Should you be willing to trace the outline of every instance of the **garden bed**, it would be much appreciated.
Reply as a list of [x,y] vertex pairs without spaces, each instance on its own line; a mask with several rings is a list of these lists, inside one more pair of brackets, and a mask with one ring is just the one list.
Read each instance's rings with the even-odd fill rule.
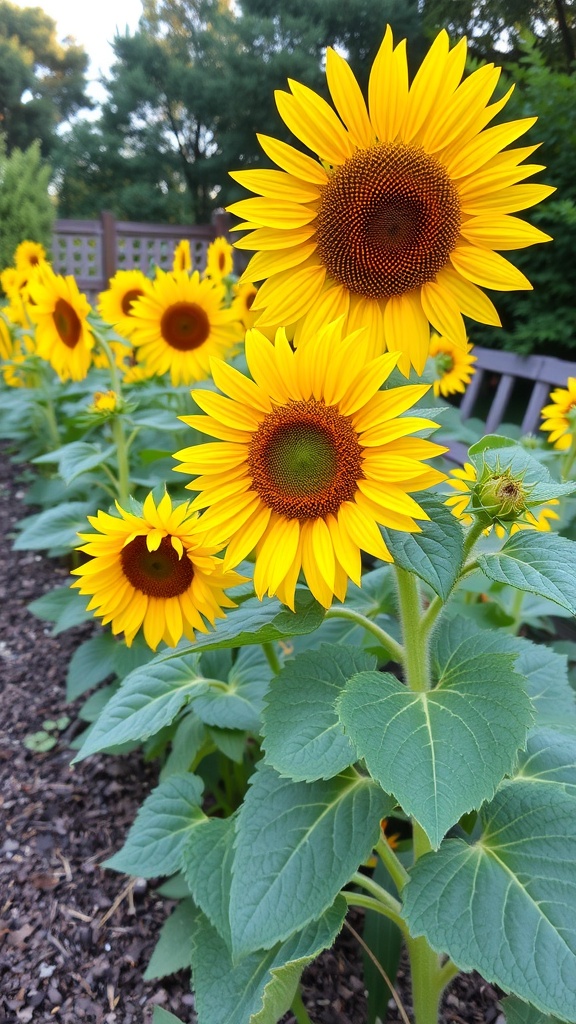
[[[159,1004],[191,1024],[196,1020],[186,972],[181,972],[162,982],[144,982],[142,977],[171,904],[156,893],[154,886],[141,880],[130,886],[126,878],[98,865],[120,847],[138,808],[156,781],[157,765],[144,763],[138,751],[122,757],[95,756],[71,768],[68,743],[81,727],[65,700],[66,664],[77,645],[94,628],[88,624],[52,637],[50,628],[27,612],[28,603],[68,579],[68,569],[32,552],[12,551],[10,537],[15,522],[29,511],[22,503],[21,470],[3,456],[0,462],[0,580],[0,657],[4,682],[0,761],[0,806],[5,824],[0,850],[0,1023],[65,1024],[150,1024],[154,1005]],[[345,928],[334,950],[325,952],[304,975],[304,999],[312,1020],[324,1024],[364,1024],[366,1013],[361,954],[350,932]],[[503,1024],[496,990],[476,975],[459,976],[447,991],[442,1020],[446,1024]],[[71,722],[48,753],[33,753],[24,746],[25,737],[40,729],[44,720],[70,714]],[[399,981],[402,998],[409,1010],[410,998],[402,972]],[[387,1022],[401,1020],[396,1009],[390,1008]],[[360,930],[362,914],[355,912],[352,925]],[[288,1013],[285,1024],[295,1019]]]

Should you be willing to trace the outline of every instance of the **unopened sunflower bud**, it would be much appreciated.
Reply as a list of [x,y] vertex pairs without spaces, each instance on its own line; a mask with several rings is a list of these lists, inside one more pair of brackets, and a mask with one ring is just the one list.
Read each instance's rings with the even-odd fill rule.
[[523,486],[521,479],[515,478],[508,468],[507,469],[497,474],[492,474],[485,479],[480,481],[477,491],[477,498],[480,509],[489,517],[490,521],[513,522],[522,516],[526,511],[527,493]]

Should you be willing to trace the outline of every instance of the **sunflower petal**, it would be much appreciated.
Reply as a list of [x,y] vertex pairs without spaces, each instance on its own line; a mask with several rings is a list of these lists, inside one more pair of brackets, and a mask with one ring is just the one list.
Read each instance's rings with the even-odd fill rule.
[[523,273],[502,256],[489,250],[485,250],[472,246],[459,246],[451,254],[450,259],[454,268],[467,279],[482,286],[497,290],[520,289],[529,290],[533,287]]
[[406,52],[406,43],[404,39],[394,50],[392,32],[388,26],[370,72],[368,95],[370,119],[380,143],[395,140],[404,116],[408,99],[408,72]]
[[384,314],[384,328],[387,348],[392,352],[400,352],[398,367],[405,376],[409,375],[411,364],[418,374],[422,375],[428,354],[430,334],[429,324],[422,307],[419,291],[415,290],[404,294],[391,296],[388,300]]
[[347,128],[353,142],[359,147],[367,147],[372,143],[373,131],[362,93],[354,74],[346,60],[335,51],[332,47],[328,47],[326,53],[326,73],[329,90],[335,107]]
[[304,181],[321,186],[326,185],[328,181],[328,175],[320,163],[301,153],[286,143],[263,134],[257,134],[257,138],[263,150],[270,159],[285,171]]

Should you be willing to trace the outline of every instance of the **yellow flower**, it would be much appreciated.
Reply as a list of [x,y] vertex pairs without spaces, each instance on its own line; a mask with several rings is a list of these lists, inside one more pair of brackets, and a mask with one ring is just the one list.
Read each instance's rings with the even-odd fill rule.
[[103,319],[109,324],[115,327],[119,334],[129,335],[133,325],[132,309],[134,301],[147,293],[149,286],[149,281],[140,270],[120,270],[111,278],[108,289],[99,294],[98,309]]
[[11,358],[13,347],[11,335],[6,323],[2,315],[0,315],[0,359],[6,360]]
[[127,366],[125,365],[123,376],[123,383],[128,386],[141,383],[144,381],[149,380],[154,374],[149,371],[145,366],[137,362]]
[[236,245],[256,250],[242,279],[264,282],[254,303],[258,328],[296,324],[296,344],[302,331],[314,331],[328,316],[344,315],[347,332],[363,325],[368,328],[374,356],[385,348],[402,353],[398,365],[405,375],[412,364],[420,374],[427,358],[431,326],[466,351],[466,332],[462,314],[484,323],[500,325],[497,309],[481,289],[505,290],[531,288],[525,276],[495,250],[509,250],[548,240],[550,236],[510,214],[538,203],[554,190],[546,186],[517,184],[541,167],[520,162],[537,148],[505,149],[534,124],[533,117],[485,128],[503,108],[511,93],[490,105],[501,71],[489,63],[461,81],[466,59],[465,39],[450,50],[446,31],[439,33],[409,88],[405,40],[395,48],[389,27],[370,71],[367,106],[348,63],[330,47],[325,58],[328,87],[336,110],[305,85],[289,80],[290,92],[276,92],[278,111],[289,130],[320,158],[320,162],[271,137],[258,136],[264,152],[281,170],[250,170],[233,173],[232,177],[259,196],[235,203],[228,209],[244,219],[239,228],[249,231]]
[[78,548],[91,559],[71,573],[82,577],[71,584],[84,595],[92,595],[88,608],[106,624],[111,622],[113,634],[124,632],[128,647],[142,626],[146,642],[154,651],[162,639],[168,646],[175,646],[183,635],[192,642],[195,638],[194,630],[209,632],[205,620],[214,625],[215,619],[225,617],[222,609],[236,606],[222,591],[245,581],[237,573],[223,570],[221,559],[214,557],[217,548],[209,542],[198,516],[190,513],[188,501],[173,509],[170,497],[166,493],[157,506],[151,494],[145,500],[141,515],[125,511],[117,504],[120,518],[100,511],[88,520],[97,533],[78,534],[84,543]]
[[209,277],[214,281],[218,282],[229,275],[233,272],[233,248],[224,236],[219,236],[208,246],[206,254],[206,263],[205,276]]
[[132,313],[134,326],[131,335],[132,343],[139,348],[138,360],[144,364],[149,373],[161,375],[170,370],[173,385],[193,383],[209,375],[210,357],[228,355],[239,336],[238,325],[234,323],[232,311],[223,307],[224,288],[207,280],[200,281],[197,270],[190,276],[184,271],[168,273],[160,271],[147,293],[135,302]]
[[[560,519],[553,507],[559,504],[558,499],[548,499],[545,505],[535,511],[527,507],[525,503],[528,497],[521,485],[505,473],[488,480],[489,492],[480,497],[483,512],[489,515],[493,514],[495,520],[483,531],[486,536],[494,529],[499,538],[504,537],[508,529],[511,535],[522,530],[532,529],[548,533],[551,529],[550,521]],[[479,495],[477,491],[478,476],[475,467],[470,463],[465,463],[463,467],[452,470],[446,483],[459,493],[448,498],[445,503],[456,517],[468,526],[474,522],[473,512],[478,512]],[[499,502],[499,507],[486,507],[487,496]]]
[[5,294],[10,298],[16,293],[18,292],[18,286],[19,274],[15,267],[6,267],[0,274],[0,285]]
[[14,387],[25,387],[30,388],[37,387],[40,381],[37,368],[31,362],[30,357],[35,354],[35,341],[28,334],[14,340],[12,352],[9,359],[2,367],[2,375],[7,386]]
[[254,326],[256,315],[252,310],[252,306],[258,290],[256,286],[248,282],[243,284],[237,283],[233,286],[233,291],[234,297],[232,303],[232,310],[236,317],[242,324],[245,330]]
[[[109,340],[108,344],[113,355],[115,364],[123,373],[126,368],[128,359],[132,357],[133,351],[129,341],[126,339],[122,341]],[[108,369],[110,365],[108,355],[103,348],[97,347],[93,352],[93,364],[96,369]]]
[[408,435],[432,425],[428,419],[399,416],[426,393],[428,385],[405,386],[384,391],[378,390],[396,364],[397,356],[388,354],[369,361],[361,331],[342,339],[342,319],[291,348],[282,329],[278,331],[274,346],[256,329],[246,332],[246,357],[252,381],[218,359],[211,362],[214,381],[225,396],[202,390],[192,391],[195,401],[206,414],[182,417],[190,426],[220,440],[179,450],[180,472],[200,475],[187,486],[199,493],[190,508],[205,509],[202,524],[230,541],[223,564],[233,567],[256,548],[254,583],[258,597],[275,594],[293,609],[296,584],[301,567],[312,594],[327,608],[335,595],[343,601],[349,578],[360,585],[361,548],[380,559],[392,561],[377,524],[403,531],[419,531],[415,520],[428,518],[408,492],[424,489],[445,477],[422,461],[446,450],[430,441]]
[[463,393],[476,370],[473,365],[476,361],[476,357],[470,354],[473,346],[467,342],[465,351],[452,343],[449,339],[441,337],[433,333],[430,340],[429,356],[434,360],[437,377],[433,383],[434,395],[446,397],[456,393]]
[[118,396],[114,390],[109,390],[106,392],[94,392],[93,400],[89,408],[89,412],[107,415],[118,411]]
[[14,262],[17,270],[27,272],[36,267],[47,262],[47,256],[44,247],[39,243],[30,240],[26,240],[18,245],[14,255]]
[[90,307],[85,295],[80,292],[73,276],[61,277],[47,267],[29,286],[30,293],[29,316],[36,326],[36,342],[38,355],[47,360],[63,381],[70,379],[77,381],[86,378],[91,361],[91,353],[94,343],[92,331],[87,319]]
[[173,260],[173,271],[184,271],[191,272],[192,268],[192,260],[189,240],[184,239],[179,242],[175,248]]
[[550,397],[553,402],[543,408],[541,414],[544,421],[541,426],[541,430],[549,433],[548,441],[557,449],[566,450],[571,446],[576,427],[576,377],[569,377],[565,389],[558,388],[551,392]]

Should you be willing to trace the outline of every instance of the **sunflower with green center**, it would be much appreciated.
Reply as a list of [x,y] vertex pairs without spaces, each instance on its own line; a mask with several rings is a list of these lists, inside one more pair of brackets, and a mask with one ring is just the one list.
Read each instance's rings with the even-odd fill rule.
[[576,377],[571,377],[567,379],[566,388],[558,388],[550,393],[551,403],[543,408],[541,414],[544,419],[540,429],[549,434],[548,441],[557,449],[565,451],[570,448],[576,433]]
[[276,92],[277,110],[291,133],[320,158],[319,162],[276,139],[259,135],[261,148],[281,170],[251,170],[232,173],[233,178],[258,195],[227,208],[244,220],[235,230],[248,230],[236,246],[255,251],[241,280],[264,281],[253,307],[260,312],[257,328],[294,324],[296,345],[302,332],[311,333],[329,317],[344,315],[347,332],[366,325],[374,356],[386,349],[400,352],[399,368],[407,375],[411,364],[421,374],[428,354],[430,326],[466,351],[465,315],[483,323],[500,326],[498,312],[482,290],[530,289],[529,280],[498,252],[549,240],[549,235],[512,215],[539,202],[555,190],[543,185],[519,183],[542,167],[521,162],[537,148],[504,149],[532,126],[534,117],[486,127],[505,105],[511,93],[490,104],[501,70],[488,63],[461,81],[466,61],[466,40],[451,48],[445,30],[438,35],[409,87],[405,40],[395,47],[388,27],[370,73],[367,105],[347,61],[330,47],[326,56],[327,82],[335,110],[309,87],[289,80],[290,92]]
[[433,383],[433,389],[436,397],[442,396],[446,397],[453,394],[464,392],[475,371],[474,365],[476,358],[472,353],[472,345],[467,342],[465,351],[455,345],[448,339],[433,333],[430,340],[429,357],[433,360],[436,377]]
[[132,309],[135,300],[146,294],[150,283],[143,273],[138,270],[119,270],[110,280],[108,289],[100,293],[98,300],[98,310],[102,318],[109,324],[115,327],[118,333],[128,337],[133,326]]
[[206,254],[206,261],[205,276],[211,278],[214,282],[219,282],[224,278],[229,276],[233,271],[233,248],[224,236],[219,236],[208,246]]
[[186,239],[181,239],[175,247],[174,253],[172,270],[175,271],[185,271],[189,273],[192,271],[192,259],[190,246],[190,242]]
[[525,491],[521,481],[515,478],[507,471],[489,477],[483,487],[478,488],[478,478],[476,468],[470,463],[465,463],[463,467],[452,470],[446,482],[458,493],[447,498],[445,502],[455,516],[469,527],[474,521],[474,515],[481,515],[487,524],[483,533],[487,535],[494,529],[499,538],[505,537],[507,530],[512,535],[518,531],[530,529],[546,532],[551,530],[551,520],[558,520],[559,516],[553,508],[559,504],[558,499],[550,499],[544,504],[529,506],[529,494]]
[[258,597],[275,594],[293,609],[296,583],[301,569],[314,596],[325,607],[345,597],[348,578],[360,585],[362,549],[387,562],[392,560],[377,525],[404,531],[419,531],[416,521],[429,518],[408,492],[422,490],[445,478],[423,461],[447,450],[430,441],[409,434],[436,425],[419,416],[400,416],[429,390],[426,384],[379,390],[398,360],[395,353],[368,359],[369,342],[363,330],[342,338],[342,318],[314,336],[304,338],[295,352],[280,329],[274,346],[256,329],[246,332],[246,357],[252,381],[220,360],[212,360],[212,376],[222,395],[194,389],[194,400],[207,415],[183,417],[184,422],[219,441],[197,445],[177,452],[178,471],[199,476],[186,486],[199,492],[190,508],[203,510],[202,525],[229,542],[223,565],[231,568],[256,549],[254,584]]
[[190,276],[184,271],[167,272],[159,271],[146,294],[135,301],[132,312],[133,324],[131,340],[138,349],[138,361],[145,365],[147,373],[161,375],[169,371],[173,385],[193,383],[209,375],[211,356],[227,357],[242,333],[232,311],[224,307],[225,288],[207,279],[201,281],[197,270]]
[[113,634],[124,633],[127,646],[131,645],[141,626],[147,643],[154,651],[162,639],[168,646],[176,646],[182,637],[195,641],[195,631],[209,632],[205,620],[214,627],[216,618],[226,617],[223,608],[236,607],[223,591],[246,580],[235,572],[222,569],[222,560],[214,556],[219,547],[211,544],[197,514],[192,513],[188,501],[173,508],[170,498],[166,493],[157,506],[150,493],[145,501],[140,515],[126,511],[117,504],[119,517],[100,511],[88,520],[96,532],[79,535],[84,544],[77,549],[90,556],[90,560],[71,572],[81,578],[71,583],[82,595],[92,595],[88,608],[106,624],[111,622]]
[[91,362],[94,337],[87,318],[91,308],[86,296],[80,292],[73,276],[64,277],[57,275],[46,265],[29,285],[30,302],[27,307],[28,315],[36,326],[36,340],[37,354],[49,362],[62,380],[82,381],[87,375]]
[[41,244],[30,240],[25,240],[17,246],[14,256],[14,261],[16,269],[20,271],[27,272],[34,268],[47,263],[47,256],[46,251]]

